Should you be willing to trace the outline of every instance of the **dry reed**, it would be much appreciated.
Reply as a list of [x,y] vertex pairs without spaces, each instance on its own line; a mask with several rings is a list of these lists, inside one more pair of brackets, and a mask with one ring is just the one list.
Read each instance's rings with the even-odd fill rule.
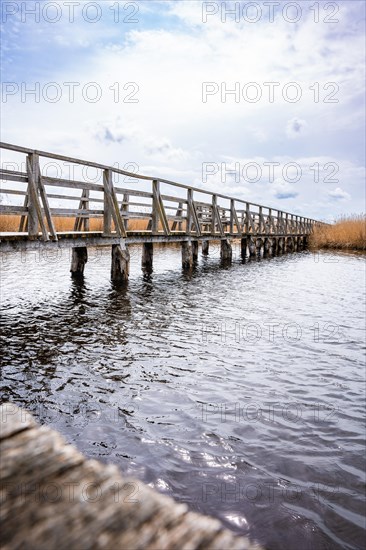
[[[316,226],[310,237],[310,247],[314,249],[325,248],[343,249],[366,250],[366,218],[364,214],[361,215],[355,215],[339,218],[335,224]],[[16,232],[19,230],[20,216],[12,215],[0,216],[0,232]],[[56,231],[73,231],[74,228],[75,218],[55,217],[54,220]],[[146,230],[147,226],[147,220],[129,220],[129,230]],[[103,231],[103,218],[90,218],[90,231]]]
[[[19,230],[20,220],[20,216],[14,215],[4,215],[0,217],[0,232],[16,232]],[[54,217],[53,219],[56,231],[59,232],[74,231],[75,217]],[[146,230],[148,221],[143,219],[139,220],[129,220],[129,229],[134,230]],[[90,218],[90,231],[103,231],[103,218]]]
[[310,247],[317,249],[322,248],[366,250],[366,216],[363,214],[359,215],[342,216],[333,225],[323,225],[315,227],[313,232],[310,237]]

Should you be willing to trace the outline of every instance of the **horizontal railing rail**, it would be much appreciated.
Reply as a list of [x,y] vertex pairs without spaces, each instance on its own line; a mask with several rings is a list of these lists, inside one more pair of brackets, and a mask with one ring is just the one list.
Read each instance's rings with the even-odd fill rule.
[[[34,150],[0,142],[0,148],[25,155],[25,170],[12,170],[0,167],[0,180],[23,184],[23,190],[9,184],[0,190],[4,197],[23,197],[23,204],[7,204],[2,200],[0,206],[0,214],[5,215],[19,216],[18,232],[25,233],[29,239],[58,240],[58,235],[61,231],[56,229],[60,218],[69,218],[75,232],[91,232],[91,219],[99,219],[101,236],[115,235],[124,239],[130,233],[137,230],[168,237],[177,234],[201,238],[206,236],[211,238],[240,237],[244,235],[306,235],[310,233],[314,225],[322,222],[294,214],[211,191],[160,178],[130,172],[106,165],[42,151]],[[99,182],[90,182],[78,178],[52,177],[42,173],[40,159],[50,159],[101,170]],[[114,175],[130,177],[135,181],[151,182],[151,192],[137,188],[122,187],[113,181]],[[67,207],[70,202],[77,203],[72,207]],[[208,201],[203,200],[201,196],[208,196]],[[65,204],[53,204],[56,200]]]

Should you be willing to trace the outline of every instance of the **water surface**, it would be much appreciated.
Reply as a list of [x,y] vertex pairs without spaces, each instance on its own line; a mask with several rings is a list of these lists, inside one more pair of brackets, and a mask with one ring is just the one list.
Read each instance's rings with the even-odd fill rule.
[[3,347],[2,398],[28,408],[43,422],[59,430],[87,456],[118,465],[122,471],[189,505],[191,509],[219,517],[228,527],[261,542],[267,549],[364,549],[365,431],[364,422],[365,388],[364,350],[365,346],[365,269],[364,256],[306,252],[246,263],[236,258],[231,267],[220,266],[217,247],[212,247],[209,258],[200,258],[197,266],[190,274],[181,271],[179,246],[156,246],[152,275],[140,272],[141,249],[131,246],[132,263],[130,280],[126,287],[114,286],[109,280],[110,250],[91,250],[83,282],[70,279],[68,251],[46,257],[34,253],[2,255],[2,331]]

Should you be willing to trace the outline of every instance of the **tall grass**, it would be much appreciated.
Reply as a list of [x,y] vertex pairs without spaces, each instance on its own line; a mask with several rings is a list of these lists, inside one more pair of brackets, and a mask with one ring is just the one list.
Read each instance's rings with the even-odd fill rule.
[[324,248],[343,249],[366,250],[366,217],[364,213],[360,215],[342,216],[333,225],[324,225],[316,227],[310,237],[309,243],[311,248]]
[[[19,230],[20,216],[14,215],[5,215],[0,217],[0,232],[16,232]],[[59,232],[73,231],[74,229],[75,218],[59,217],[54,217],[53,219],[56,231]],[[130,230],[146,230],[148,220],[140,219],[130,220],[128,226]],[[90,218],[90,231],[103,231],[103,218]]]
[[[314,231],[310,236],[309,246],[316,249],[323,248],[351,249],[358,250],[366,250],[366,216],[363,214],[339,218],[334,225],[324,225],[315,227]],[[0,232],[17,232],[19,228],[20,216],[12,215],[0,216]],[[60,218],[54,218],[55,227],[57,232],[68,231],[73,231],[75,218],[58,217]],[[144,231],[147,227],[147,220],[129,220],[129,230],[137,230]],[[103,231],[103,218],[90,218],[90,231]]]

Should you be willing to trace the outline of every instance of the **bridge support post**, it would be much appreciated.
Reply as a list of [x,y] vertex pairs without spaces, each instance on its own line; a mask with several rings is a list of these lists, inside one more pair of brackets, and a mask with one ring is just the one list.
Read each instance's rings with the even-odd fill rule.
[[247,247],[248,241],[247,237],[243,237],[241,240],[241,258],[244,259],[247,257]]
[[271,240],[267,237],[264,240],[264,255],[266,256],[270,255],[270,254],[272,250]]
[[256,257],[256,249],[255,242],[253,238],[254,237],[249,237],[248,245],[249,249],[249,257],[252,258]]
[[129,252],[127,247],[123,247],[118,244],[114,244],[116,245],[112,245],[112,256],[111,275],[111,279],[116,282],[123,282],[127,281],[129,276],[130,256]]
[[72,273],[72,276],[79,276],[83,275],[84,271],[85,265],[88,259],[87,248],[85,247],[76,247],[72,249],[72,255],[70,272]]
[[197,262],[198,260],[198,247],[199,249],[198,241],[196,240],[192,240],[191,244],[192,246],[192,258],[193,262]]
[[290,236],[286,238],[286,252],[293,252],[294,248],[293,238],[294,237]]
[[284,252],[284,237],[279,237],[278,240],[278,253],[281,254]]
[[297,236],[296,238],[295,236],[295,247],[296,251],[301,251],[302,249],[302,240],[301,236]]
[[256,247],[257,257],[261,257],[261,251],[263,247],[263,239],[257,237],[255,245]]
[[222,240],[221,241],[221,249],[220,253],[221,257],[221,260],[227,262],[231,262],[232,258],[232,247],[228,239],[224,239]]
[[192,268],[193,264],[193,258],[192,247],[191,242],[185,241],[186,242],[182,242],[182,265],[183,269],[188,269]]
[[272,240],[272,255],[276,255],[278,251],[278,239],[277,237],[273,237]]
[[147,271],[152,271],[153,265],[153,243],[143,243],[142,248],[142,259],[141,263],[142,269],[146,270]]
[[303,250],[306,250],[308,248],[309,242],[309,237],[308,235],[304,235],[303,238]]
[[207,240],[203,240],[202,243],[202,254],[204,255],[208,255],[209,251],[209,241]]

